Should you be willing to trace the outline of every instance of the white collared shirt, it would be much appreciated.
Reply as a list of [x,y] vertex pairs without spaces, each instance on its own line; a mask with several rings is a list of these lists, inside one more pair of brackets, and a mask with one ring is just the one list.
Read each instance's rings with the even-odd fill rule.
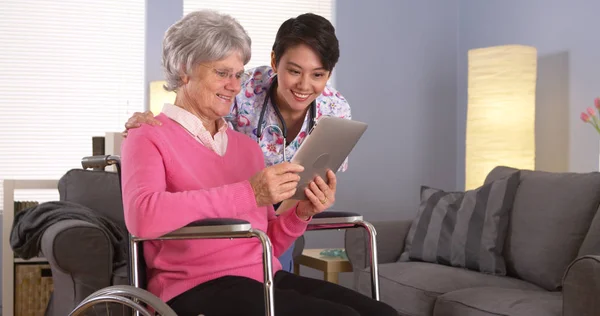
[[221,119],[219,123],[219,128],[213,139],[209,131],[205,128],[200,119],[193,114],[182,108],[172,104],[165,103],[162,110],[165,115],[179,124],[185,129],[199,142],[222,157],[226,152],[228,140],[227,133],[228,125],[224,119]]

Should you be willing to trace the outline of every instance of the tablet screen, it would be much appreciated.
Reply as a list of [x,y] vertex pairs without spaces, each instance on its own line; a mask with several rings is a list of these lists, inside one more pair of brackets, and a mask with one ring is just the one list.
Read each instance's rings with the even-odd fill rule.
[[294,156],[290,161],[302,165],[305,169],[300,175],[301,179],[296,192],[292,199],[303,200],[307,199],[304,190],[309,183],[317,176],[321,176],[327,183],[326,170],[337,171],[353,149],[366,130],[368,125],[362,122],[335,117],[321,116],[311,133],[307,136]]

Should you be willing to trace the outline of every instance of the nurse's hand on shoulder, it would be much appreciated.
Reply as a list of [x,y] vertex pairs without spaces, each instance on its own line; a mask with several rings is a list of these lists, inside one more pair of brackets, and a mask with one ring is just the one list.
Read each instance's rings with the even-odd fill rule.
[[254,193],[258,206],[265,206],[275,204],[292,197],[296,190],[300,176],[297,174],[301,172],[305,169],[301,165],[285,162],[265,168],[256,174],[249,180]]
[[322,212],[332,206],[335,202],[336,186],[337,182],[336,177],[333,171],[328,170],[327,174],[329,185],[319,176],[316,177],[305,190],[308,200],[300,201],[296,210],[296,214],[303,220],[308,220],[310,217]]
[[122,133],[125,138],[128,130],[140,127],[142,124],[146,124],[154,126],[157,125],[162,125],[162,123],[156,119],[151,111],[144,112],[135,112],[128,120],[125,124],[125,131]]

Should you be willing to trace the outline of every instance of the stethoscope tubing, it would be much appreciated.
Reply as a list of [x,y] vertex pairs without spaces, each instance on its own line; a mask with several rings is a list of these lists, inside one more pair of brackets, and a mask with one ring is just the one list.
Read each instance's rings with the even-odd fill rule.
[[[272,79],[272,83],[269,88],[265,96],[259,117],[256,135],[257,137],[257,143],[260,143],[262,136],[264,119],[269,102],[277,86],[277,79],[276,74]],[[287,131],[287,127],[279,109],[272,101],[271,103],[273,108],[280,122],[281,127],[274,125],[264,126],[267,127],[275,126],[280,130],[283,137],[283,161],[287,161],[286,156]],[[308,131],[311,131],[314,126],[316,117],[316,102],[317,101],[313,100],[310,105],[310,113]]]

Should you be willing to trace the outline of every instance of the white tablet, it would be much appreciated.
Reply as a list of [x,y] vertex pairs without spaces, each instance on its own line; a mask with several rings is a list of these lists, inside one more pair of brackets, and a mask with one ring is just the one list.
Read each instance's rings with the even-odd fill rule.
[[298,185],[298,189],[292,199],[301,200],[307,200],[304,190],[311,181],[318,175],[322,177],[327,183],[328,180],[326,174],[327,170],[331,170],[336,173],[366,130],[368,125],[362,122],[335,117],[323,116],[318,119],[316,124],[311,133],[306,137],[297,151],[290,161],[301,165],[306,169],[300,174],[301,178]]

